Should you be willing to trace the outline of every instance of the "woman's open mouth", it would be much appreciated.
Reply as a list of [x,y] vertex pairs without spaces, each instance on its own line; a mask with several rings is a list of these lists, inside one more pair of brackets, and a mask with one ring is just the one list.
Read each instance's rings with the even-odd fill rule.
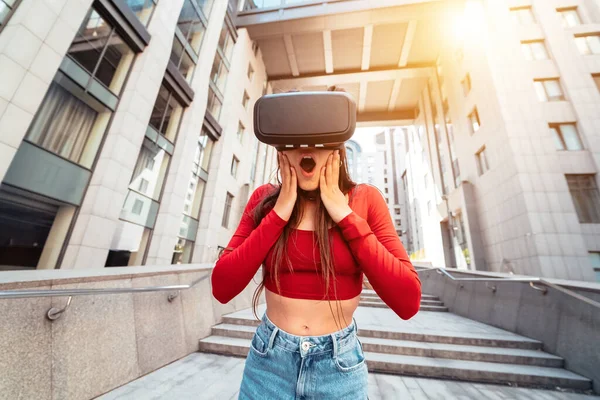
[[300,166],[304,172],[308,174],[312,173],[316,166],[316,162],[315,161],[311,155],[304,155],[301,160],[300,162]]

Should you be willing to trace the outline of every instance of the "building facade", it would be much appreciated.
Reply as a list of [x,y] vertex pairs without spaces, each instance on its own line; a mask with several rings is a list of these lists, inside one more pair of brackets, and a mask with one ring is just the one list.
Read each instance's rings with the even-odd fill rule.
[[214,261],[218,252],[211,250],[225,246],[248,199],[249,191],[272,177],[273,151],[259,144],[252,133],[252,103],[267,90],[266,74],[259,50],[244,30],[235,26],[236,2],[205,0],[49,1],[25,0],[9,2],[10,10],[0,14],[0,181],[0,269],[100,268],[107,266],[146,265]]
[[[443,45],[434,70],[419,98],[419,114],[407,136],[409,169],[406,174],[414,226],[422,226],[430,232],[411,232],[414,242],[424,249],[423,258],[461,268],[494,271],[578,280],[594,280],[600,269],[600,196],[598,190],[598,168],[600,161],[600,34],[600,4],[596,1],[533,0],[501,2],[493,1],[468,2],[456,15],[455,37]],[[443,221],[438,226],[432,225],[431,220]]]

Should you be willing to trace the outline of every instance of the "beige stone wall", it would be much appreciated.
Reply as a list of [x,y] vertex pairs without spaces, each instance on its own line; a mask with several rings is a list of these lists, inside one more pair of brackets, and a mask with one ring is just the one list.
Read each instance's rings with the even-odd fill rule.
[[[77,296],[73,297],[70,307],[60,318],[51,323],[45,316],[50,307],[63,308],[67,297],[47,297],[16,299],[0,299],[0,315],[2,315],[0,351],[0,399],[90,399],[111,390],[198,350],[198,341],[210,334],[211,327],[219,322],[222,315],[249,307],[255,285],[251,284],[229,304],[222,305],[212,298],[209,277],[193,288],[184,291],[171,303],[166,299],[173,291]],[[26,272],[7,272],[0,274],[0,290],[41,289],[135,288],[172,285],[186,285],[199,278],[210,274],[210,265],[169,266],[163,267],[129,267],[82,271],[78,270],[35,271],[35,276]]]

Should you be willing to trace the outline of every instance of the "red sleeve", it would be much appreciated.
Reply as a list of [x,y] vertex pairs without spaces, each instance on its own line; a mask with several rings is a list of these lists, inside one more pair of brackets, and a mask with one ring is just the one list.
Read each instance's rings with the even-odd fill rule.
[[272,185],[263,185],[255,190],[248,202],[238,227],[227,248],[216,263],[211,277],[213,296],[223,304],[228,303],[246,287],[264,261],[269,251],[281,234],[287,222],[282,219],[272,210],[264,217],[257,227],[252,216],[254,209],[260,202],[272,189]]
[[421,289],[421,284],[417,274],[396,232],[386,203],[382,196],[376,188],[367,185],[363,190],[368,190],[368,215],[366,220],[353,212],[338,223],[344,238],[348,243],[355,258],[376,292],[387,305],[398,315],[403,319],[409,319],[417,313],[420,307]]

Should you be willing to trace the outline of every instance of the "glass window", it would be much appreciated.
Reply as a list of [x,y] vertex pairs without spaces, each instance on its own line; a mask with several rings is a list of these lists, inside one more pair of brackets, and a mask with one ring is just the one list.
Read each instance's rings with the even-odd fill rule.
[[231,209],[233,201],[234,196],[227,192],[222,221],[222,225],[224,228],[228,228],[230,216]]
[[486,150],[484,146],[476,155],[476,156],[478,171],[479,176],[483,175],[483,174],[489,170],[489,166],[486,154]]
[[256,172],[257,162],[260,150],[260,148],[258,140],[254,140],[254,148],[251,165],[250,178],[251,181],[254,182],[256,177]]
[[237,176],[237,172],[239,164],[239,160],[234,156],[233,157],[231,167],[231,174],[235,179]]
[[549,55],[545,45],[543,41],[530,41],[528,42],[522,42],[522,50],[526,60],[532,61],[535,60],[545,60],[549,59]]
[[185,49],[184,46],[179,39],[175,35],[173,42],[170,59],[173,63],[178,69],[183,77],[189,82],[191,81],[196,64],[192,58]]
[[213,86],[209,86],[208,97],[208,101],[207,108],[211,113],[214,118],[218,120],[219,119],[221,110],[222,104],[221,100],[218,97],[215,91],[212,87]]
[[193,0],[185,0],[178,20],[177,26],[193,50],[197,54],[199,53],[206,28],[204,22],[199,14],[195,4],[192,3]]
[[216,52],[211,73],[211,80],[217,87],[221,93],[224,93],[226,80],[228,75],[228,69],[221,56],[219,52]]
[[471,134],[472,134],[478,131],[480,127],[480,121],[478,113],[477,108],[474,108],[474,109],[468,117],[470,122]]
[[544,79],[542,80],[534,80],[534,86],[539,100],[543,102],[554,101],[564,101],[565,99],[558,79]]
[[196,3],[200,8],[202,12],[207,19],[210,15],[214,1],[215,0],[194,0]]
[[237,136],[239,141],[242,142],[243,140],[243,139],[245,128],[241,122],[239,122],[238,127]]
[[549,126],[554,138],[557,150],[583,150],[583,146],[580,140],[575,124],[550,124]]
[[581,21],[577,11],[577,6],[572,8],[558,9],[557,10],[561,17],[563,27],[573,27],[579,25],[581,25]]
[[172,264],[189,264],[191,261],[192,252],[194,245],[194,241],[186,240],[178,237],[178,241],[175,247],[172,259]]
[[0,0],[0,28],[2,28],[7,23],[9,15],[16,7],[19,4],[17,3],[21,0]]
[[[52,82],[36,115],[27,134],[27,140],[76,163],[80,163],[89,168],[98,149],[99,141],[95,140],[88,140],[92,137],[102,136],[107,123],[96,117],[100,114],[55,82]],[[88,153],[89,157],[84,157],[84,153]]]
[[518,24],[523,25],[535,24],[536,22],[531,6],[526,6],[524,7],[519,7],[511,8],[510,11],[511,17],[514,22]]
[[251,64],[249,64],[248,69],[248,74],[247,72],[248,78],[249,79],[251,83],[252,82],[254,74],[254,70]]
[[596,182],[596,175],[566,175],[566,177],[570,192],[580,223],[600,223],[600,194]]
[[244,91],[243,102],[242,101],[243,107],[247,109],[247,108],[249,101],[249,96],[246,91]]
[[92,75],[114,93],[118,93],[122,87],[134,57],[134,53],[116,32],[114,28],[92,8],[81,25],[68,51],[68,55],[76,61]]
[[160,87],[158,95],[153,108],[149,124],[151,126],[163,135],[169,140],[174,143],[179,125],[182,117],[184,108],[175,98],[169,89],[168,90],[164,84]]
[[578,48],[581,54],[583,55],[600,54],[600,34],[593,34],[591,35],[587,35],[575,37],[575,41]]
[[463,90],[464,96],[467,96],[471,90],[471,79],[469,74],[467,73],[465,77],[461,82]]
[[208,135],[205,127],[204,126],[198,140],[198,145],[196,154],[195,159],[195,164],[201,168],[208,173],[208,168],[211,154],[214,142]]
[[599,91],[600,91],[600,74],[592,74],[592,77]]
[[140,21],[144,25],[147,27],[158,0],[125,0],[125,2],[129,7],[136,15]]
[[234,42],[228,27],[224,22],[221,32],[218,45],[219,48],[228,62],[231,62],[231,58],[233,50]]
[[134,169],[132,179],[129,188],[135,191],[155,200],[159,199],[170,158],[170,155],[147,138],[145,138]]

